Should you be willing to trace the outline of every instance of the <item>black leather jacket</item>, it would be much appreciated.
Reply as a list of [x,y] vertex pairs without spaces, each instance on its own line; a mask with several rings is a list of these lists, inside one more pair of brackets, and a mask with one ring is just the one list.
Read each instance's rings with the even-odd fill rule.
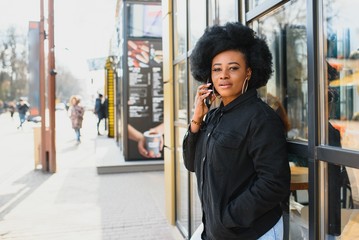
[[290,169],[287,154],[286,141],[283,124],[278,115],[265,103],[257,95],[257,91],[253,89],[240,96],[229,104],[210,111],[207,115],[206,119],[199,132],[194,134],[188,130],[183,142],[183,154],[185,166],[188,170],[196,173],[199,196],[202,204],[204,229],[202,239],[220,240],[233,239],[257,239],[273,227],[282,215],[280,203],[289,197],[290,179]]

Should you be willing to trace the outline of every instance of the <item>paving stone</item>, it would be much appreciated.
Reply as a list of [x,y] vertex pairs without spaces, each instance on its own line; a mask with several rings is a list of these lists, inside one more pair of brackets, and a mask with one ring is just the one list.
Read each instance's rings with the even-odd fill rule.
[[22,130],[16,129],[16,115],[13,121],[8,114],[0,114],[0,144],[1,148],[0,173],[0,239],[41,240],[108,240],[115,239],[132,240],[136,239],[147,240],[182,240],[175,228],[169,224],[165,217],[164,173],[162,171],[98,175],[96,170],[95,161],[96,141],[97,137],[96,126],[96,117],[90,112],[86,112],[82,132],[82,142],[77,144],[66,112],[56,111],[56,118],[57,172],[53,174],[34,169],[33,136],[33,129],[37,124],[26,122]]

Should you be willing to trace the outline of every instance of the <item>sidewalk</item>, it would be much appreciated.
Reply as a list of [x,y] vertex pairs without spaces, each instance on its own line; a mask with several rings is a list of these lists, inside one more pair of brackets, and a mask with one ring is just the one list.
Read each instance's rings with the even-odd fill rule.
[[135,239],[162,240],[183,240],[176,229],[168,223],[165,217],[164,175],[162,171],[139,172],[115,174],[98,174],[96,168],[96,141],[108,141],[109,145],[113,144],[114,139],[109,139],[104,136],[98,137],[95,127],[96,120],[92,113],[86,112],[82,135],[82,144],[76,144],[72,130],[69,126],[69,121],[61,112],[57,112],[56,134],[57,138],[57,174],[45,173],[41,170],[34,170],[33,137],[33,131],[34,123],[26,123],[23,130],[17,130],[9,116],[0,115],[0,144],[1,148],[0,173],[0,239],[49,240],[57,239],[96,240],[118,239],[129,240]]

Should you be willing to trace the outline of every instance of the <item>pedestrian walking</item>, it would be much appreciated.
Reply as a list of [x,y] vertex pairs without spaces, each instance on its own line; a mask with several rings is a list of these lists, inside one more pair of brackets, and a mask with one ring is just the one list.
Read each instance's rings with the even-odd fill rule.
[[[287,203],[289,198],[290,174],[284,125],[277,113],[258,96],[257,88],[265,86],[272,73],[272,57],[265,40],[257,36],[254,31],[240,23],[227,23],[226,25],[209,27],[197,43],[190,57],[192,76],[203,84],[197,88],[195,107],[190,125],[183,142],[183,154],[185,167],[189,170],[196,173],[198,192],[202,206],[202,224],[192,239],[210,239],[214,240],[241,239],[251,240],[258,239],[268,239],[279,240],[283,239],[283,203]],[[217,97],[221,100],[218,108],[209,106]]]
[[10,101],[7,105],[9,106],[7,107],[9,110],[11,118],[13,119],[14,114],[16,107],[16,103],[15,105],[14,101]]
[[70,99],[69,115],[71,120],[72,126],[72,127],[74,130],[76,135],[76,139],[79,144],[81,141],[80,139],[81,135],[80,130],[82,127],[83,118],[84,114],[84,109],[80,104],[80,97],[76,96],[72,96]]
[[107,115],[108,103],[107,99],[104,99],[103,95],[99,93],[97,99],[96,97],[95,104],[94,113],[96,114],[98,118],[97,127],[97,131],[98,135],[101,135],[100,128],[100,124],[103,119],[104,119],[105,123],[105,131],[106,129],[106,123]]
[[19,116],[20,123],[18,127],[16,128],[22,128],[23,124],[26,120],[26,116],[30,106],[29,105],[29,104],[25,99],[21,98],[20,97],[19,101],[16,106]]

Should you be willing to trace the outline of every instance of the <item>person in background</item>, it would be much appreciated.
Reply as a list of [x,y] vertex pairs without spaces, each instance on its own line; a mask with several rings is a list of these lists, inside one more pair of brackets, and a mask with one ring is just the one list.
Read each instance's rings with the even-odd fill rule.
[[83,118],[84,114],[84,109],[80,104],[80,98],[77,96],[72,96],[70,99],[69,115],[71,120],[72,126],[72,127],[74,130],[76,135],[76,139],[79,144],[81,142],[80,137],[81,135],[80,130],[82,127]]
[[[103,95],[99,93],[98,96],[95,101],[95,105],[94,112],[97,116],[98,118],[97,127],[97,131],[98,135],[102,135],[101,134],[99,129],[102,119],[105,119],[106,122],[107,115],[107,99],[103,100]],[[105,124],[105,129],[106,127],[106,123]]]
[[[290,170],[289,166],[284,125],[279,115],[258,96],[257,89],[266,85],[272,73],[272,56],[264,39],[257,36],[254,31],[240,23],[228,23],[224,26],[216,25],[208,28],[196,44],[190,57],[191,71],[194,78],[203,83],[197,89],[194,112],[187,132],[183,141],[183,155],[185,167],[196,174],[198,193],[201,201],[202,211],[202,224],[190,239],[217,240],[238,239],[255,240],[273,239],[278,240],[283,239],[283,206],[287,206],[290,193]],[[210,104],[217,97],[221,99],[220,106],[209,110]]]
[[26,121],[26,115],[30,107],[28,103],[25,99],[21,98],[20,97],[19,101],[16,106],[19,116],[20,123],[18,127],[16,128],[22,128],[23,123]]
[[288,116],[286,110],[278,97],[271,95],[273,94],[267,93],[267,97],[266,101],[269,106],[279,115],[284,125],[286,131],[287,133],[290,129],[290,124]]
[[106,97],[105,96],[103,102],[102,107],[102,111],[104,118],[104,130],[107,131],[107,127],[108,111],[108,98]]
[[12,101],[11,100],[8,104],[8,108],[10,113],[11,118],[13,119],[13,117],[15,110],[15,103]]

